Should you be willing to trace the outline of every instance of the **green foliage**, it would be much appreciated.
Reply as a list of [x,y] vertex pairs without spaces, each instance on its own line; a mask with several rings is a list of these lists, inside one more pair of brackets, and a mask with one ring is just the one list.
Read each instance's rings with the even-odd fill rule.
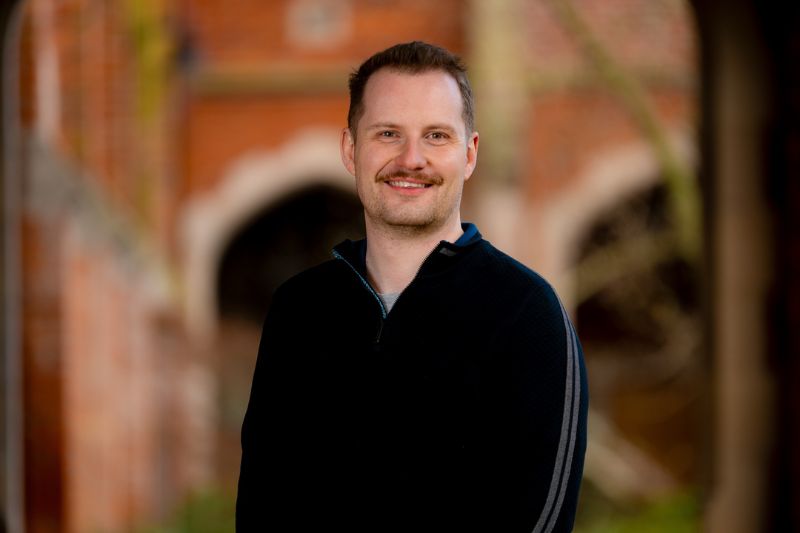
[[132,59],[133,77],[131,92],[134,104],[134,134],[138,142],[130,148],[138,152],[133,164],[136,168],[130,193],[137,212],[144,221],[155,220],[156,200],[159,193],[159,178],[164,170],[159,168],[159,155],[164,148],[162,143],[165,130],[166,106],[170,87],[174,46],[173,38],[169,30],[167,4],[166,0],[126,0],[120,3],[124,20],[125,33]]
[[137,78],[136,89],[137,113],[140,120],[148,123],[158,117],[163,108],[168,82],[171,55],[173,44],[165,23],[165,8],[162,0],[129,0],[124,4],[128,31],[133,49]]
[[625,509],[615,508],[607,503],[597,501],[597,496],[582,494],[582,501],[574,533],[695,533],[701,531],[701,511],[697,496],[687,493],[681,493],[641,506]]
[[198,493],[190,497],[165,524],[152,526],[143,529],[138,533],[232,533],[235,528],[234,514],[235,508],[235,497],[217,491],[208,491],[202,493]]
[[[662,500],[634,508],[620,508],[606,500],[585,483],[582,492],[578,518],[574,533],[695,533],[700,531],[701,510],[696,496],[687,492],[667,497]],[[235,497],[218,491],[208,491],[193,495],[184,503],[166,523],[141,529],[137,533],[229,533],[234,531]]]

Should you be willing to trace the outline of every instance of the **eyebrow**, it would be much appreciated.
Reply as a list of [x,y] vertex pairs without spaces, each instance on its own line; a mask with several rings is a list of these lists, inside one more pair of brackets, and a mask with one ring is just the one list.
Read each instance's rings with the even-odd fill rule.
[[[394,123],[386,122],[381,122],[373,124],[366,127],[365,130],[370,131],[378,129],[402,129],[400,125]],[[441,123],[436,123],[427,126],[424,128],[426,131],[437,130],[441,130],[446,131],[450,133],[455,133],[457,129],[447,124]]]
[[400,127],[399,125],[392,123],[382,122],[372,124],[364,128],[368,131],[376,129],[399,129]]
[[426,130],[443,130],[449,133],[456,133],[457,129],[450,125],[441,123],[439,124],[433,124],[427,127],[426,126]]

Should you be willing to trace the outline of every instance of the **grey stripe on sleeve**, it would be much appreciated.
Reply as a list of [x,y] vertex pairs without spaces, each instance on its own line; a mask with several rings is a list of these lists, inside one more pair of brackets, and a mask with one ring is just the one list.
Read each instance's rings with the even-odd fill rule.
[[[564,408],[562,416],[562,424],[560,438],[555,461],[553,474],[547,499],[532,533],[541,533],[547,524],[546,533],[550,532],[555,525],[563,500],[567,479],[569,475],[571,458],[573,454],[577,427],[577,410],[579,403],[579,376],[577,346],[574,333],[563,305],[561,305],[562,314],[566,334],[567,362]],[[551,509],[555,502],[558,492],[558,500],[551,515]],[[565,475],[562,478],[562,469]]]
[[555,526],[562,506],[568,484],[576,440],[576,436],[578,417],[578,412],[580,401],[580,374],[579,369],[577,337],[570,323],[571,340],[573,344],[572,350],[575,370],[573,374],[574,384],[574,398],[572,407],[571,430],[568,451],[558,499],[554,510],[551,516],[545,533],[550,533]]

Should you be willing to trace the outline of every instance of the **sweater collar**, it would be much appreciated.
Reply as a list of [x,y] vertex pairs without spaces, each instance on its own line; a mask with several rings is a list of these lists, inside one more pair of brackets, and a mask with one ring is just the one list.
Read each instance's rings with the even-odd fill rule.
[[[475,224],[466,222],[461,225],[464,233],[453,243],[444,240],[439,242],[429,255],[420,268],[420,272],[430,273],[435,272],[449,265],[465,252],[481,241],[482,237]],[[367,243],[366,239],[352,241],[348,239],[335,246],[333,250],[334,257],[344,260],[360,274],[366,276],[366,257]]]
[[477,242],[477,240],[480,240],[481,236],[475,224],[466,222],[468,223],[462,223],[461,225],[463,233],[454,243],[456,246],[463,247],[468,245],[473,242]]

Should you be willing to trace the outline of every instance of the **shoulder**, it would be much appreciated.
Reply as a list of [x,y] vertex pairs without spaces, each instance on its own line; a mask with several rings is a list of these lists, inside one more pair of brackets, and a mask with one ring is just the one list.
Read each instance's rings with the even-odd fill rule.
[[555,309],[560,309],[560,304],[555,291],[551,284],[536,271],[493,246],[490,242],[483,240],[478,246],[474,263],[475,272],[480,278],[480,284],[485,285],[491,290],[513,295],[521,303],[525,301],[554,306]]
[[479,244],[467,270],[468,279],[463,280],[462,286],[468,287],[469,309],[485,320],[492,320],[496,322],[498,338],[505,338],[507,343],[513,338],[525,338],[524,343],[542,344],[543,340],[563,339],[565,328],[571,328],[569,318],[556,292],[550,283],[536,271],[484,241]]
[[[483,298],[488,301],[499,298],[490,293],[500,294],[500,305],[493,307],[501,310],[496,338],[498,349],[507,350],[520,356],[514,360],[520,370],[526,368],[540,375],[550,377],[557,376],[564,377],[564,372],[569,372],[583,356],[579,340],[566,310],[551,284],[535,271],[487,243],[482,253],[484,257],[483,275],[495,279],[490,290],[484,292]],[[483,306],[488,309],[493,308],[482,301]]]
[[279,298],[294,297],[317,294],[325,289],[334,285],[341,280],[346,271],[342,269],[341,261],[332,259],[325,262],[302,271],[294,275],[282,283],[277,289],[275,293],[275,299]]

